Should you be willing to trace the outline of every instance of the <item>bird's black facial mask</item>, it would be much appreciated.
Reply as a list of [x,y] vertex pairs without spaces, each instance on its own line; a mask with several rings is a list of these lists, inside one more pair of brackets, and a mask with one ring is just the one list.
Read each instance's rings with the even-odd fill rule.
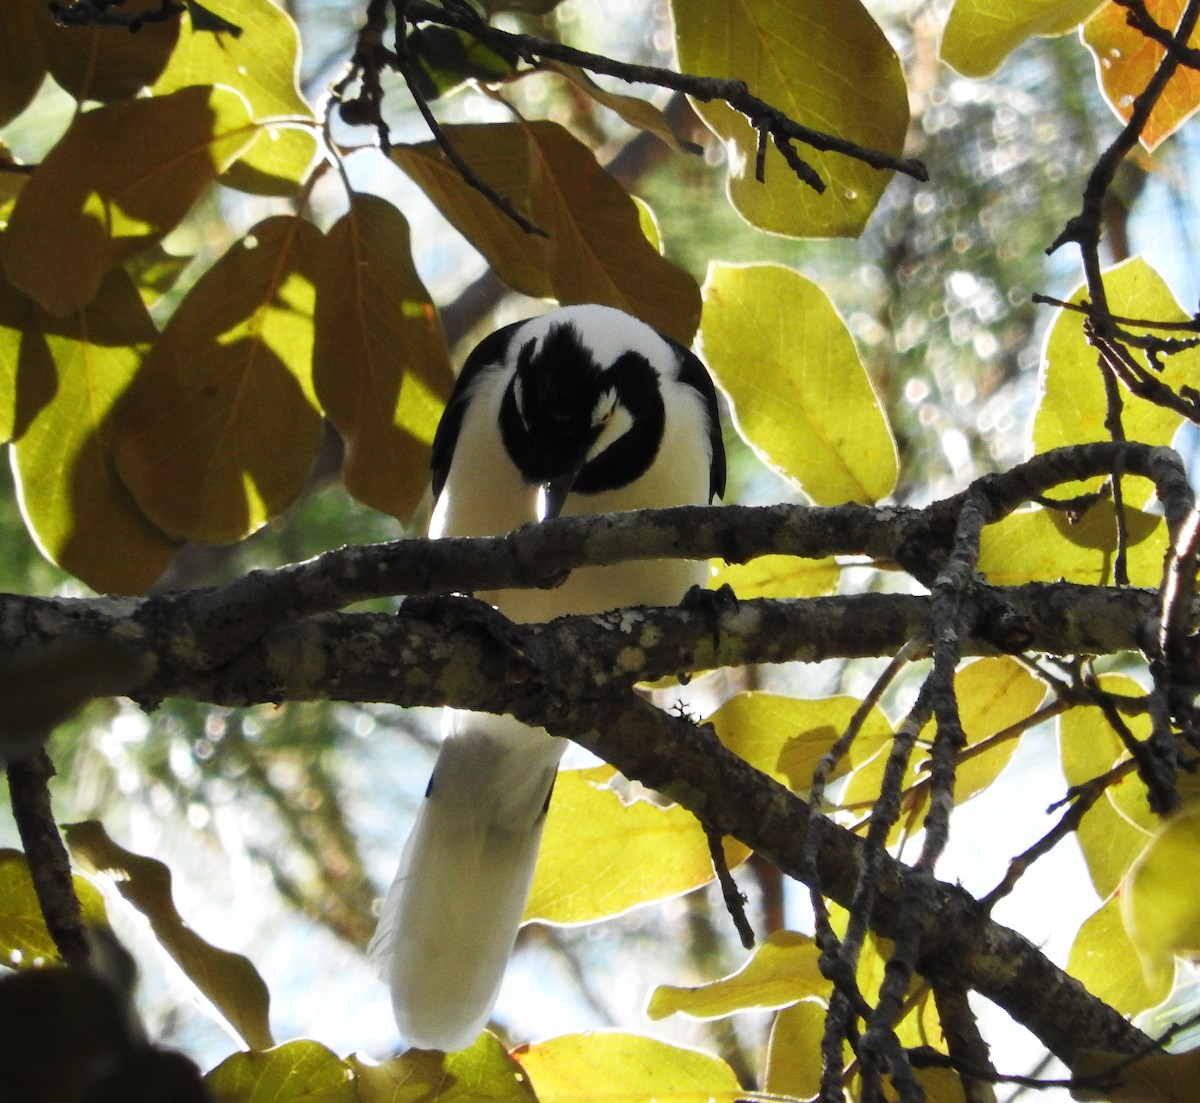
[[527,484],[541,487],[540,519],[557,517],[570,493],[594,494],[624,486],[641,476],[652,463],[663,433],[664,413],[658,377],[644,357],[630,351],[608,366],[598,364],[574,327],[562,324],[551,329],[540,342],[530,340],[518,350],[515,375],[502,400],[500,422],[504,446]]

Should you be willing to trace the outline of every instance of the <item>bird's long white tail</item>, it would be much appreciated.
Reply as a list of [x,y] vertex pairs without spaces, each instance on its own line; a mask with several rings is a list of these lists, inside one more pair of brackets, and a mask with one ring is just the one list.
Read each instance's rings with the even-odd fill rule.
[[469,1046],[489,1019],[525,908],[556,768],[567,742],[512,719],[446,710],[447,730],[424,801],[387,896],[369,954],[390,987],[397,1024],[410,1046],[451,1051]]

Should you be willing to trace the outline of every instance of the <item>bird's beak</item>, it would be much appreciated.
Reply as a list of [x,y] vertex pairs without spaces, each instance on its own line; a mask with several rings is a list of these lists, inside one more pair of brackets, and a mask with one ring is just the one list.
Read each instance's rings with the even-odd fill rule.
[[559,516],[566,500],[575,483],[583,464],[582,460],[573,469],[539,486],[539,512],[541,521],[550,520]]

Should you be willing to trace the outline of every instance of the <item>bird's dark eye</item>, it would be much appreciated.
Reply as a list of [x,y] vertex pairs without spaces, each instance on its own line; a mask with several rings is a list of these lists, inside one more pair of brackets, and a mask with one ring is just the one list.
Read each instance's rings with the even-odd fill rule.
[[612,417],[617,405],[617,397],[614,392],[609,391],[601,396],[593,411],[592,420],[593,427],[599,427],[603,425]]

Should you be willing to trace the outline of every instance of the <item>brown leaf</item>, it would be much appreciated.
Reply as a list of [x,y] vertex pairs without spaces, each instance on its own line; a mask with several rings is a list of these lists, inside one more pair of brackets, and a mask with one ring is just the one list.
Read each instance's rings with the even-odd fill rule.
[[[1104,5],[1084,24],[1084,41],[1095,56],[1101,85],[1110,107],[1122,121],[1129,121],[1135,100],[1155,73],[1165,54],[1165,49],[1128,24],[1125,8],[1109,3]],[[1181,65],[1169,81],[1139,137],[1146,149],[1153,150],[1200,107],[1200,72]],[[1161,26],[1175,28],[1185,8],[1185,0],[1146,0],[1146,10]],[[1200,35],[1193,34],[1190,45],[1196,48]]]
[[630,125],[655,135],[676,152],[683,152],[684,148],[661,110],[648,101],[639,97],[611,92],[603,88],[590,78],[586,72],[578,67],[552,60],[544,60],[541,68],[558,74],[598,103],[614,112]]
[[284,509],[301,491],[320,445],[321,427],[310,377],[314,288],[322,235],[310,222],[280,215],[260,223],[211,267],[182,301],[133,382],[119,413],[114,449],[118,472],[146,515],[165,532],[179,539],[207,542],[232,542],[254,531]]
[[38,5],[32,0],[6,0],[0,7],[0,74],[4,74],[0,86],[0,125],[7,123],[25,109],[38,91],[46,72],[46,62],[34,22],[34,12]]
[[273,1045],[268,1020],[269,992],[253,964],[245,956],[216,948],[197,935],[182,919],[172,899],[170,869],[158,860],[129,852],[111,839],[98,821],[62,825],[73,858],[86,868],[111,877],[122,897],[148,919],[155,937],[191,981],[251,1048],[266,1049]]
[[374,196],[355,194],[349,211],[330,230],[318,280],[313,378],[321,404],[347,444],[342,477],[349,492],[369,506],[406,519],[423,495],[428,479],[430,444],[454,379],[437,313],[413,266],[407,221],[393,205]]
[[597,163],[591,151],[556,123],[538,122],[446,127],[447,137],[478,175],[530,217],[549,237],[525,234],[483,195],[466,184],[434,143],[395,147],[391,156],[422,186],[449,221],[481,252],[508,286],[534,297],[553,297],[565,304],[595,302],[624,309],[684,344],[690,343],[699,321],[700,292],[692,277],[663,258],[641,232],[636,204]]
[[[30,7],[50,73],[61,87],[78,100],[113,101],[130,97],[154,81],[163,70],[178,38],[179,18],[144,23],[135,34],[122,26],[82,25],[64,26],[57,22],[46,0],[4,0],[5,5]],[[154,11],[161,6],[159,0],[125,0],[120,9],[122,14],[134,15],[141,11]]]

